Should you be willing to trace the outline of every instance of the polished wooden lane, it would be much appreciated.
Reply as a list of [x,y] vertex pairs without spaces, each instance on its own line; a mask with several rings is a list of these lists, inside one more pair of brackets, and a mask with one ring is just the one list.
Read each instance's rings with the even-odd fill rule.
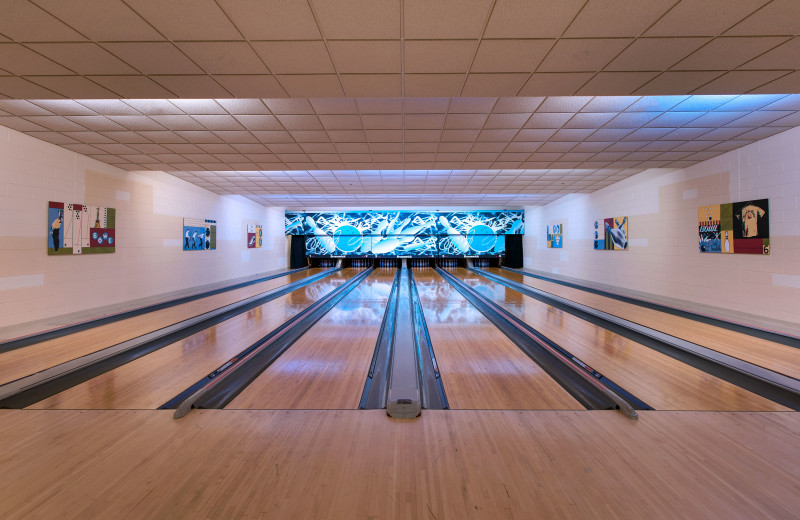
[[492,268],[487,271],[582,304],[691,342],[795,378],[800,380],[800,349],[733,331],[663,312],[539,279],[500,269]]
[[474,288],[494,297],[498,303],[550,339],[654,408],[661,410],[789,410],[782,406],[603,328],[463,269],[453,269],[453,273]]
[[311,269],[303,271],[182,304],[96,327],[0,354],[0,385],[14,380],[142,335],[264,292],[319,273],[321,269]]
[[415,269],[414,274],[433,348],[451,409],[584,409],[581,405],[442,278],[431,269]]
[[385,311],[396,269],[378,269],[373,273],[324,316],[225,408],[232,409],[353,409],[358,407]]
[[87,409],[92,408],[157,408],[214,370],[236,354],[340,285],[347,279],[356,274],[357,270],[346,270],[327,277],[197,333],[35,404],[29,408]]
[[631,421],[612,411],[427,411],[417,420],[390,420],[383,411],[275,411],[197,410],[176,422],[169,411],[15,411],[0,411],[0,441],[4,449],[0,462],[0,516],[6,520],[115,518],[148,519],[309,518],[493,519],[791,519],[800,511],[800,413],[641,412],[639,421]]

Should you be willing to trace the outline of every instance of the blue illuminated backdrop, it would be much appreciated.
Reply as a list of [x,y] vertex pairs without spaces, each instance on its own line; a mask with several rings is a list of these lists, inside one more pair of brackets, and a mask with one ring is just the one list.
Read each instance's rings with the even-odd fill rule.
[[494,211],[456,211],[446,212],[424,211],[382,211],[305,213],[286,211],[285,216],[285,233],[306,235],[306,251],[308,256],[397,256],[406,257],[455,256],[501,256],[505,250],[505,234],[524,234],[524,212],[520,210],[498,210]]

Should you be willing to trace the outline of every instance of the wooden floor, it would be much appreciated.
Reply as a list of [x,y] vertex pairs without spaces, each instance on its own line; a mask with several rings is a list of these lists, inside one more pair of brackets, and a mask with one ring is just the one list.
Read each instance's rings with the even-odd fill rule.
[[96,409],[152,409],[157,408],[220,366],[235,355],[357,273],[354,269],[338,272],[188,337],[37,403],[29,408]]
[[796,519],[800,505],[800,413],[642,412],[637,422],[610,411],[424,411],[420,419],[390,420],[383,411],[268,411],[200,410],[174,421],[171,411],[78,411],[0,410],[0,517],[7,520],[120,518],[125,519],[304,519],[311,518],[344,519],[378,518],[433,519],[563,518],[568,519]]
[[691,342],[795,378],[800,380],[800,349],[744,334],[720,328],[715,326],[596,294],[578,289],[500,269],[494,268],[487,271],[588,306]]
[[142,335],[275,288],[319,273],[321,269],[310,269],[237,289],[210,296],[182,304],[96,327],[0,354],[0,385],[8,382]]
[[377,269],[309,330],[228,405],[227,409],[357,409],[361,397],[395,275],[397,269]]
[[498,303],[556,343],[654,408],[660,410],[733,410],[746,411],[789,410],[780,405],[603,328],[463,269],[450,270],[473,287],[495,297]]
[[414,274],[429,333],[450,407],[456,409],[584,409],[579,403],[502,333],[448,283],[431,269],[415,269]]

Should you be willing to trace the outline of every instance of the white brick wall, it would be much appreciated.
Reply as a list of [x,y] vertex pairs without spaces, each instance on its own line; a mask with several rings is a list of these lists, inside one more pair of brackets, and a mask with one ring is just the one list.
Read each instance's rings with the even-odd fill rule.
[[[282,208],[266,208],[238,196],[220,196],[162,172],[127,172],[0,126],[0,327],[27,322],[286,267],[287,261]],[[117,245],[115,254],[48,257],[46,250],[48,200],[117,207]],[[182,221],[183,217],[210,218],[218,221],[217,251],[209,252],[182,252]],[[262,249],[246,250],[246,226],[250,222],[264,225],[265,241]]]
[[[622,288],[794,323],[800,322],[800,171],[800,128],[796,128],[684,169],[674,170],[649,170],[591,194],[566,196],[546,206],[526,208],[525,267]],[[769,198],[771,250],[770,256],[703,254],[698,252],[697,211],[699,206],[761,198]],[[591,231],[594,218],[629,216],[629,251],[593,251]],[[564,249],[546,249],[546,225],[564,224]]]

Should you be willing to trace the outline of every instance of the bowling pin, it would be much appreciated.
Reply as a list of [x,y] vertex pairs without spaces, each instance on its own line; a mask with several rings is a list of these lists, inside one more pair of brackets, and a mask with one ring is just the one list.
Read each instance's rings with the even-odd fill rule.
[[730,250],[730,244],[728,236],[728,231],[725,231],[725,235],[724,248],[725,252],[729,252]]

